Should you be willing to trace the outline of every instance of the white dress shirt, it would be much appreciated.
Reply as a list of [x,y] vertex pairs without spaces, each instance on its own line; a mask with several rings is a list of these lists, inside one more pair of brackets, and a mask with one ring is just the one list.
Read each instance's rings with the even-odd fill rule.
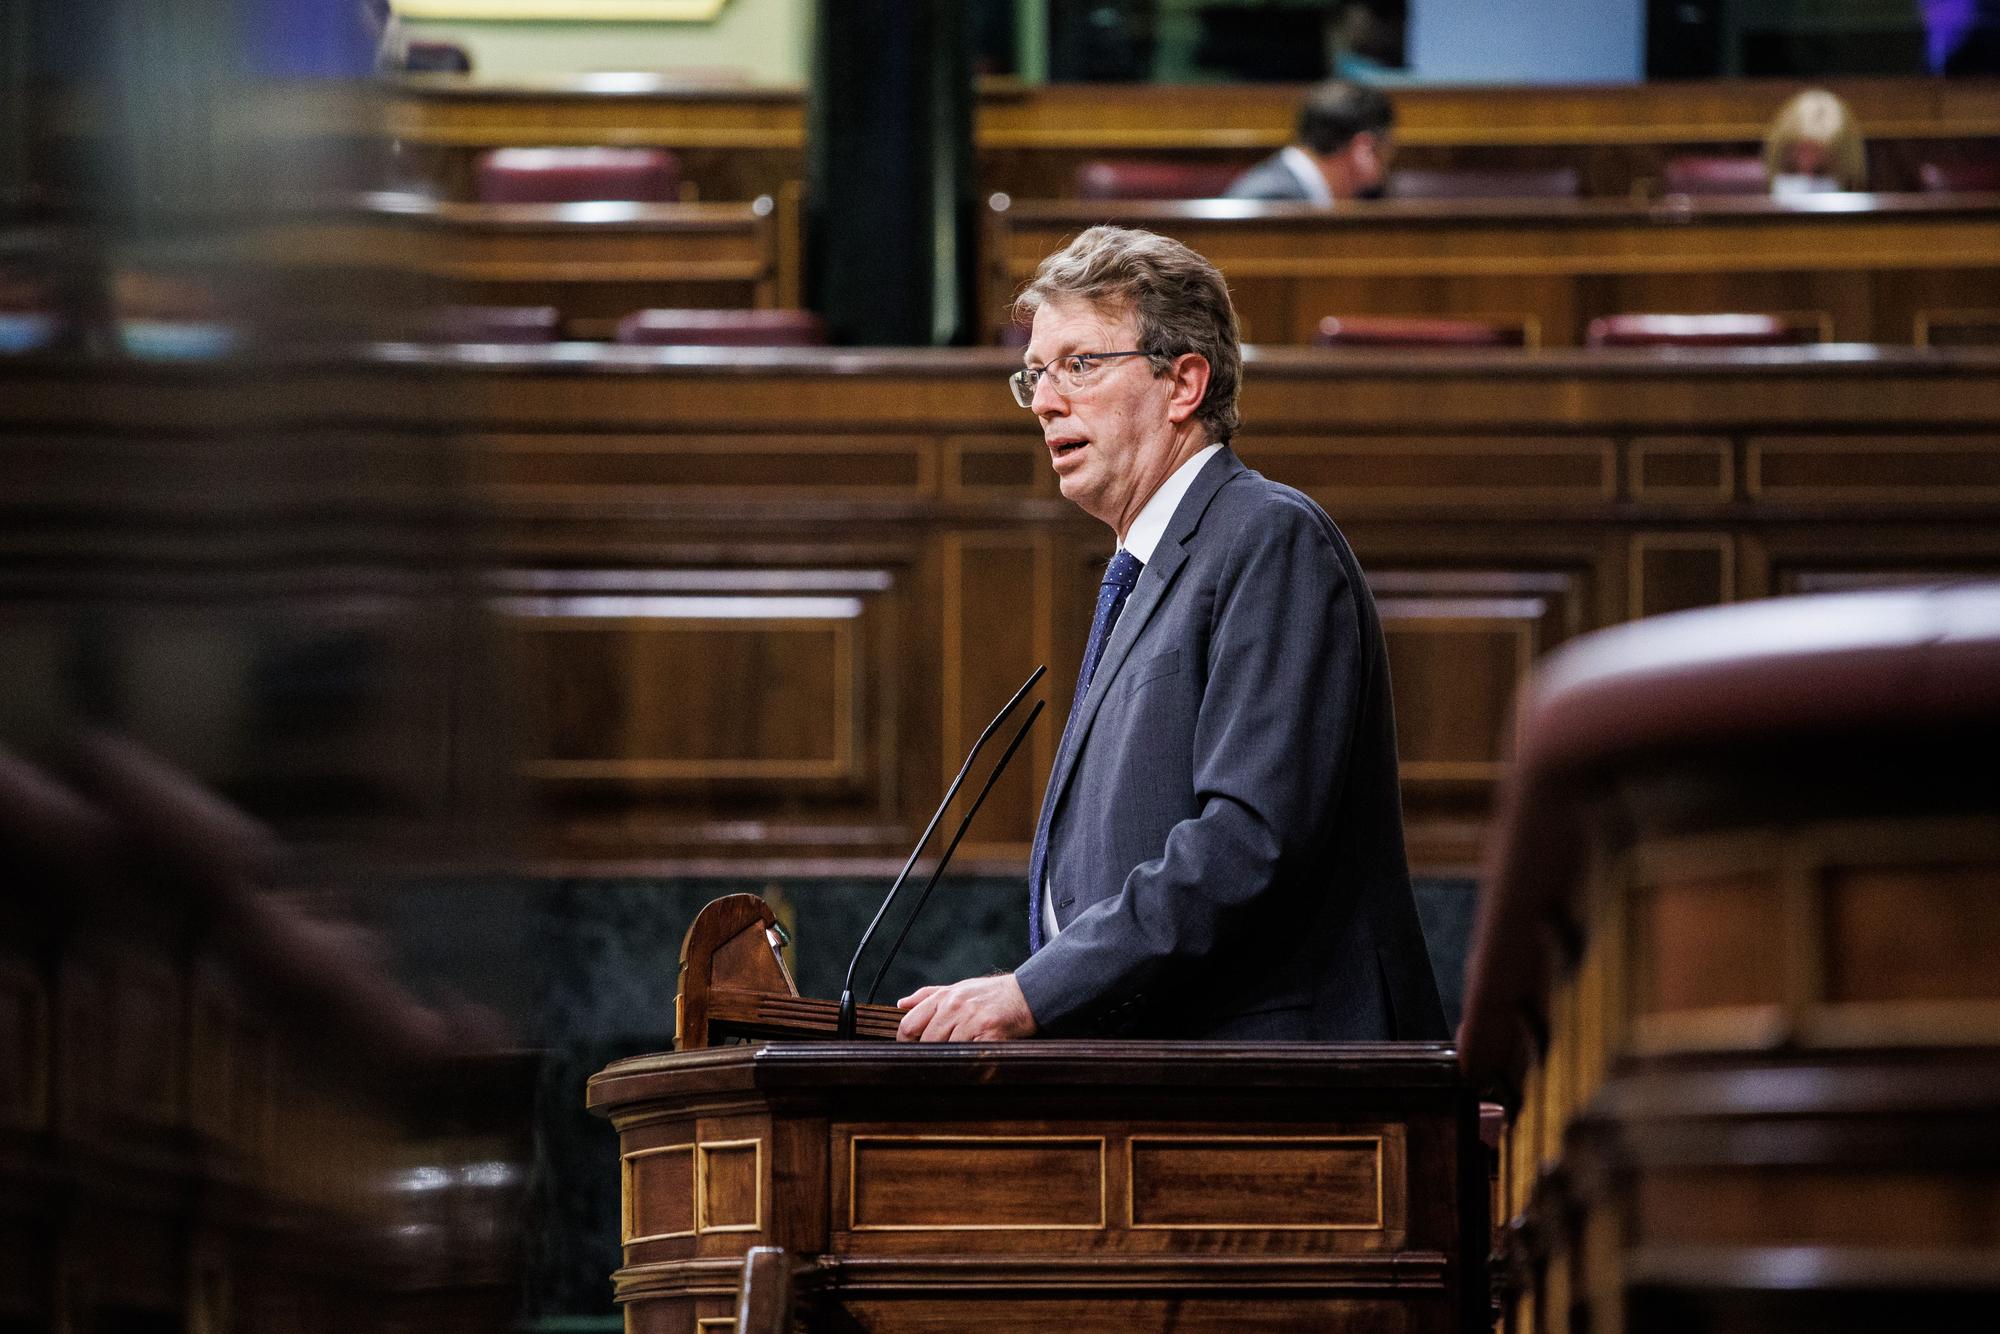
[[[1150,562],[1174,514],[1201,468],[1223,447],[1219,442],[1203,448],[1181,465],[1149,498],[1133,522],[1120,549],[1128,551],[1143,564]],[[1060,931],[1056,918],[1051,879],[1046,872],[1041,900],[1044,941],[1053,940]]]
[[1323,207],[1332,207],[1336,201],[1322,171],[1313,157],[1296,144],[1287,144],[1280,153],[1280,160],[1305,190],[1307,201]]

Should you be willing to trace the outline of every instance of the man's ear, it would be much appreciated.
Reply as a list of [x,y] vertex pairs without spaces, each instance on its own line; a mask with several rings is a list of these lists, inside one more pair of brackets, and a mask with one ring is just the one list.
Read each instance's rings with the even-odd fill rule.
[[1381,171],[1380,151],[1381,146],[1377,135],[1373,131],[1362,130],[1352,136],[1345,150],[1358,175],[1365,180]]
[[1186,353],[1177,356],[1167,374],[1173,386],[1167,414],[1171,424],[1179,425],[1192,417],[1204,401],[1210,376],[1210,363],[1199,353]]

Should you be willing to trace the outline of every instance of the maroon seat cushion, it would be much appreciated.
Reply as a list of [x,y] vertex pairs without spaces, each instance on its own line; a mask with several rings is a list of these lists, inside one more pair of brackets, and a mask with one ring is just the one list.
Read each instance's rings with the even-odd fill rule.
[[620,321],[615,339],[622,344],[652,346],[697,345],[730,346],[817,346],[826,344],[825,327],[819,316],[810,311],[765,309],[755,310],[651,309],[634,312]]
[[503,148],[482,153],[476,167],[478,199],[487,203],[558,203],[606,201],[671,202],[679,196],[679,161],[672,153],[650,148],[568,147],[560,148]]
[[1620,314],[1591,320],[1585,340],[1590,347],[1684,346],[1689,347],[1741,347],[1798,345],[1818,341],[1818,331],[1809,325],[1766,314],[1719,313],[1715,314]]
[[1076,197],[1089,200],[1193,199],[1219,197],[1243,170],[1231,164],[1158,162],[1146,160],[1097,160],[1080,164],[1073,179]]
[[1407,169],[1391,173],[1386,193],[1392,199],[1545,198],[1576,198],[1581,192],[1581,177],[1573,167],[1542,170],[1449,170]]
[[1923,162],[1919,169],[1920,182],[1924,191],[1944,193],[2000,191],[2000,160],[1969,162]]
[[1526,331],[1523,326],[1464,319],[1375,316],[1329,316],[1322,319],[1312,341],[1318,346],[1436,348],[1471,347],[1520,347],[1526,344]]
[[1770,185],[1761,156],[1753,155],[1682,155],[1671,158],[1664,164],[1662,182],[1667,193],[1706,195],[1752,195],[1769,193]]

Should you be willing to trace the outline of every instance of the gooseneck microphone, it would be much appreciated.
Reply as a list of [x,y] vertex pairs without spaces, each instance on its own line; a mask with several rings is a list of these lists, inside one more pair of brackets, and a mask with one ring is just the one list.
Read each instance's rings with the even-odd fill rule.
[[915,904],[906,918],[901,930],[884,957],[867,993],[866,1000],[873,1003],[891,962],[896,956],[980,807],[1042,711],[1045,703],[1037,701],[1027,718],[1017,730],[957,828]]
[[[847,968],[840,995],[835,1036],[841,1041],[854,1037],[857,1006],[852,989],[855,972],[864,952],[937,827],[946,809],[957,795],[981,749],[1045,673],[1045,666],[1038,666],[981,733],[863,935]],[[1042,710],[1039,700],[1024,724],[1019,729],[958,829],[950,846],[954,850],[988,791]],[[948,849],[923,893],[927,897],[950,856]],[[882,978],[879,971],[874,984],[878,987]]]

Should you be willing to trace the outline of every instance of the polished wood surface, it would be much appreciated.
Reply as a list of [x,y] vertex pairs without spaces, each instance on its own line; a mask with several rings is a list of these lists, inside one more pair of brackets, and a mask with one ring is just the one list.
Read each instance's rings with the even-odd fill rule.
[[1993,1259],[2000,1180],[1985,1129],[2000,1112],[2000,994],[1987,959],[2000,942],[2000,831],[1987,756],[1995,736],[1995,583],[1916,593],[1885,593],[1708,614],[1630,641],[1607,637],[1559,665],[1523,707],[1522,760],[1488,866],[1461,1042],[1469,1071],[1510,1105],[1502,1215],[1510,1331],[1973,1329],[1989,1322],[2000,1281]]
[[[541,869],[788,875],[893,874],[976,732],[1036,664],[1047,664],[1053,705],[1068,703],[1108,535],[1057,495],[1034,425],[1003,385],[1017,358],[1003,351],[677,350],[564,345],[548,349],[391,349],[369,364],[261,371],[260,453],[274,500],[241,510],[231,551],[274,550],[307,500],[316,440],[386,413],[460,441],[505,544],[493,587],[513,684],[487,701],[512,717],[537,805],[524,835]],[[1322,502],[1354,543],[1381,608],[1396,690],[1406,817],[1417,868],[1447,874],[1475,864],[1495,785],[1510,763],[1514,692],[1535,660],[1581,632],[1655,613],[1789,593],[2000,572],[2000,364],[1991,350],[1810,348],[1708,353],[1487,352],[1445,356],[1255,348],[1247,365],[1241,455]],[[14,544],[57,539],[45,516],[91,503],[114,528],[191,540],[157,519],[174,504],[213,504],[211,437],[246,419],[225,367],[163,365],[117,377],[29,367],[0,363],[0,391],[26,429],[13,446]],[[976,872],[1018,874],[1061,727],[1055,715],[1035,730],[970,831],[956,864]],[[352,479],[391,496],[429,483],[441,458],[390,438],[373,445]],[[108,432],[154,429],[170,408],[179,419],[174,450],[117,448]],[[51,589],[98,538],[91,529],[33,568]],[[407,756],[414,776],[450,746],[399,747],[387,732],[376,754]],[[451,761],[470,776],[501,761],[469,754]]]
[[[452,376],[446,398],[504,518],[511,557],[499,602],[518,648],[529,770],[545,803],[539,850],[553,866],[609,866],[657,857],[690,869],[892,871],[973,735],[1037,662],[1067,683],[1086,635],[1106,534],[1056,495],[1035,431],[1002,384],[1015,359],[996,351],[682,353],[574,348],[466,358],[420,354]],[[2000,377],[1992,353],[1805,348],[1727,353],[1482,353],[1446,358],[1259,348],[1248,362],[1240,452],[1251,465],[1320,499],[1355,543],[1381,608],[1396,686],[1406,812],[1417,866],[1445,872],[1474,863],[1493,787],[1509,763],[1511,700],[1534,660],[1582,631],[1660,612],[1791,592],[2000,570],[1992,519],[2000,498]],[[995,790],[959,855],[965,866],[1012,874],[1024,861],[1061,721],[1051,716]]]
[[[675,1050],[683,1052],[718,1045],[735,1038],[830,1038],[838,1034],[839,1002],[800,996],[782,952],[788,942],[772,908],[755,894],[732,894],[707,904],[689,927],[681,951],[676,995]],[[902,1014],[892,1005],[858,1004],[855,1016],[855,1037],[894,1040]]]
[[646,308],[752,309],[799,306],[801,298],[796,190],[743,203],[490,204],[435,202],[409,195],[374,194],[362,208],[274,226],[257,242],[258,257],[294,282],[324,288],[354,281],[358,295],[380,294],[377,311],[402,312],[410,299],[440,304],[554,307],[566,338],[610,339],[621,317]]
[[1761,198],[1675,199],[1652,204],[1602,200],[1424,201],[1354,204],[1330,214],[1306,205],[1200,201],[1169,203],[992,202],[988,211],[982,327],[996,332],[1007,324],[1010,302],[1042,260],[1088,226],[1109,222],[1162,232],[1186,243],[1217,265],[1228,279],[1247,342],[1308,343],[1326,315],[1438,316],[1531,322],[1545,347],[1580,346],[1590,319],[1629,312],[1748,312],[1786,315],[1821,324],[1833,340],[1910,344],[1928,311],[2000,304],[2000,196],[1872,195],[1778,200]]
[[736,1317],[740,1276],[760,1311],[783,1310],[775,1248],[790,1260],[799,1299],[820,1323],[882,1330],[1064,1328],[1099,1330],[1307,1327],[1332,1330],[1472,1331],[1487,1328],[1485,1174],[1474,1105],[1445,1047],[1428,1044],[1284,1044],[1036,1042],[1009,1044],[773,1044],[641,1057],[612,1064],[590,1080],[589,1105],[618,1129],[625,1212],[623,1264],[613,1281],[630,1330],[666,1334]]
[[[533,87],[496,86],[445,76],[420,76],[392,85],[387,120],[408,179],[435,183],[448,198],[471,199],[471,160],[482,149],[511,145],[640,144],[673,149],[704,199],[745,200],[803,178],[805,99],[796,89],[693,87],[628,75]],[[1771,118],[1798,86],[1790,80],[1726,80],[1608,86],[1395,88],[1401,165],[1436,169],[1576,169],[1588,195],[1613,198],[1654,191],[1666,158],[1685,151],[1755,151]],[[982,88],[975,131],[981,189],[1025,199],[1068,197],[1081,162],[1109,157],[1226,161],[1246,166],[1288,141],[1305,86],[1276,84],[1217,86],[1061,85],[1030,87],[995,82]],[[1883,189],[1917,189],[1917,164],[1971,150],[2000,133],[2000,94],[1992,80],[1850,79],[1829,84],[1853,108],[1871,143],[1873,185]]]

